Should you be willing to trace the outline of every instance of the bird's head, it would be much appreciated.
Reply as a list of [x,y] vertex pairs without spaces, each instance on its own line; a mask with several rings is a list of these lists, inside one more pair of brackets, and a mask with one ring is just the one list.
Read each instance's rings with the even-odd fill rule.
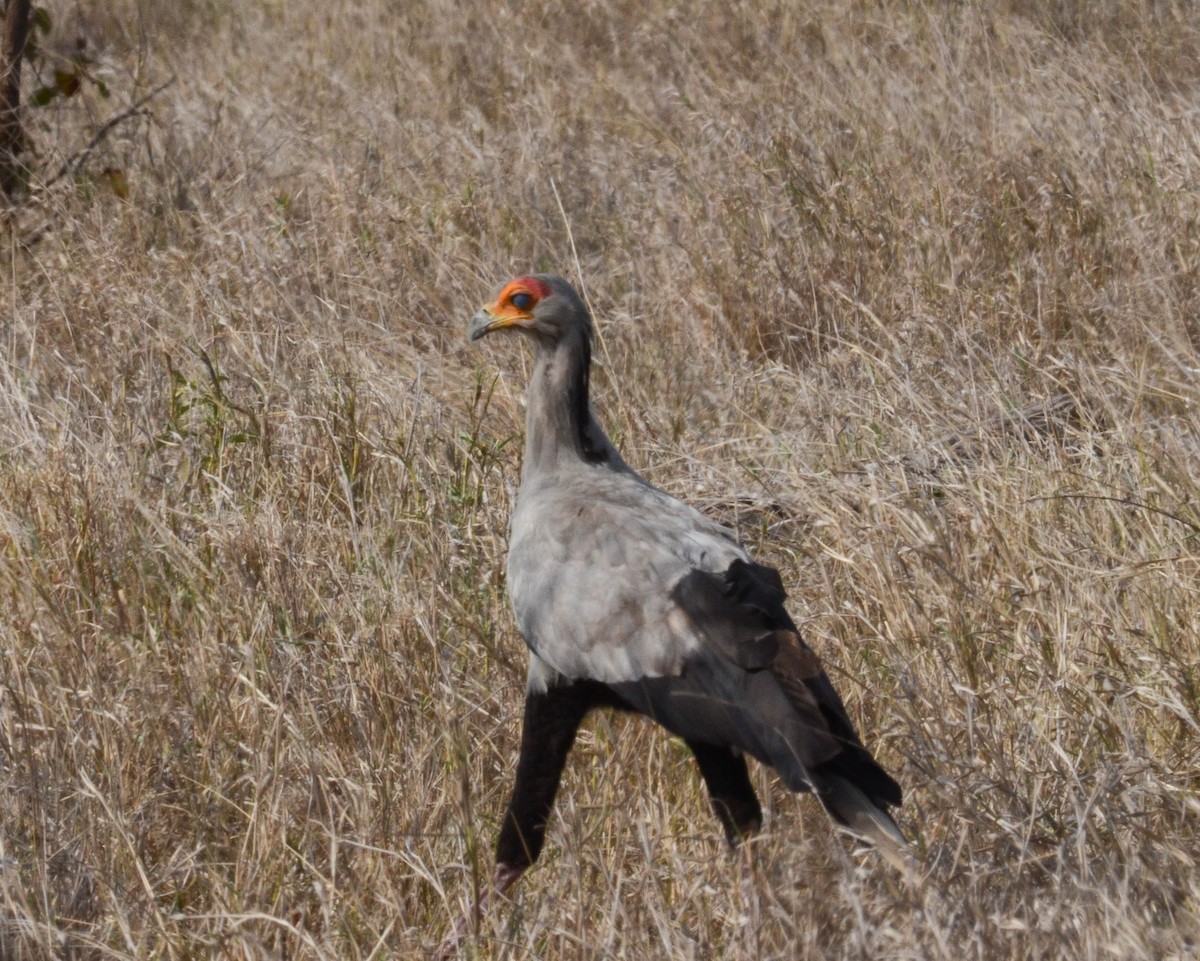
[[469,338],[474,341],[496,330],[515,330],[528,334],[541,343],[552,346],[570,332],[579,331],[586,336],[591,333],[591,320],[587,309],[580,297],[566,280],[556,275],[539,274],[519,277],[503,285],[494,300],[480,308],[469,323]]

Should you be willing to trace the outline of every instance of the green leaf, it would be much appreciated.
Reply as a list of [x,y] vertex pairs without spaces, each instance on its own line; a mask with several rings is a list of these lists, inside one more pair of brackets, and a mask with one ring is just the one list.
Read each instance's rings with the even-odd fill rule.
[[34,106],[43,107],[47,105],[60,94],[57,86],[45,86],[36,90],[31,97],[31,102]]
[[111,167],[106,169],[102,172],[114,193],[122,200],[128,199],[130,190],[128,179],[123,169]]
[[31,14],[31,23],[34,28],[44,35],[49,34],[52,26],[51,18],[47,9],[41,6],[33,7]]
[[107,99],[110,97],[110,90],[104,81],[100,79],[95,80],[97,90],[102,98]]
[[56,69],[54,72],[55,86],[63,97],[71,97],[78,93],[81,87],[81,79],[79,70]]

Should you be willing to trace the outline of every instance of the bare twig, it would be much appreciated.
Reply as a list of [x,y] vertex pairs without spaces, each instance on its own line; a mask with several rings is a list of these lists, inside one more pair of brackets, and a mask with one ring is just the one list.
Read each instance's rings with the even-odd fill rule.
[[101,126],[88,144],[65,161],[54,175],[40,185],[42,189],[48,188],[60,180],[70,172],[77,171],[87,160],[96,147],[121,123],[141,113],[146,104],[176,82],[177,77],[173,76],[146,94],[125,110],[113,116]]
[[932,476],[949,467],[978,461],[990,447],[1006,444],[1015,438],[1032,439],[1060,437],[1065,429],[1080,422],[1083,415],[1071,394],[1061,393],[1046,399],[1032,402],[1017,410],[990,419],[978,427],[952,434],[927,447],[881,462],[873,462],[863,465],[861,472],[870,473],[885,465],[896,465],[914,476]]

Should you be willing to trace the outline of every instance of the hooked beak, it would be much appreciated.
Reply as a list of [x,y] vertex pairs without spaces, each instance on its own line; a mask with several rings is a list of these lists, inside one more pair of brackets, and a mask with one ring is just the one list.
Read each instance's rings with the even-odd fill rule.
[[507,318],[494,316],[485,308],[481,308],[471,319],[468,330],[469,341],[475,341],[498,328],[509,325],[511,321]]
[[530,313],[515,310],[510,306],[500,306],[496,304],[490,304],[479,309],[471,319],[468,329],[469,340],[473,342],[496,330],[514,327],[527,327],[533,322]]

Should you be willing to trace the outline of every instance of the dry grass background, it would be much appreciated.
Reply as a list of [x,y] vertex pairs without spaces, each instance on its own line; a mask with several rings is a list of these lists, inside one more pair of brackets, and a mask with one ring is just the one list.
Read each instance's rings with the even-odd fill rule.
[[[33,118],[41,163],[51,170],[111,112],[174,73],[179,81],[100,147],[82,176],[36,195],[11,222],[4,258],[0,411],[0,955],[6,958],[411,958],[439,940],[484,877],[516,754],[525,658],[502,593],[506,522],[518,477],[527,358],[517,344],[467,348],[464,321],[496,283],[533,268],[582,276],[602,331],[596,405],[629,460],[660,484],[739,526],[747,543],[782,570],[797,612],[873,746],[908,789],[901,819],[923,861],[923,882],[911,889],[759,770],[769,830],[746,854],[727,854],[686,751],[656,728],[629,718],[595,717],[571,761],[543,861],[470,945],[481,958],[1188,958],[1199,950],[1200,431],[1196,419],[1200,301],[1200,30],[1188,2],[822,3],[397,2],[123,3],[51,6],[60,50],[82,35],[116,98],[62,101]],[[1045,434],[996,427],[1005,412],[1068,395],[1074,408]],[[958,458],[941,441],[974,429],[977,442]],[[128,199],[107,188],[104,167],[126,172]]]

